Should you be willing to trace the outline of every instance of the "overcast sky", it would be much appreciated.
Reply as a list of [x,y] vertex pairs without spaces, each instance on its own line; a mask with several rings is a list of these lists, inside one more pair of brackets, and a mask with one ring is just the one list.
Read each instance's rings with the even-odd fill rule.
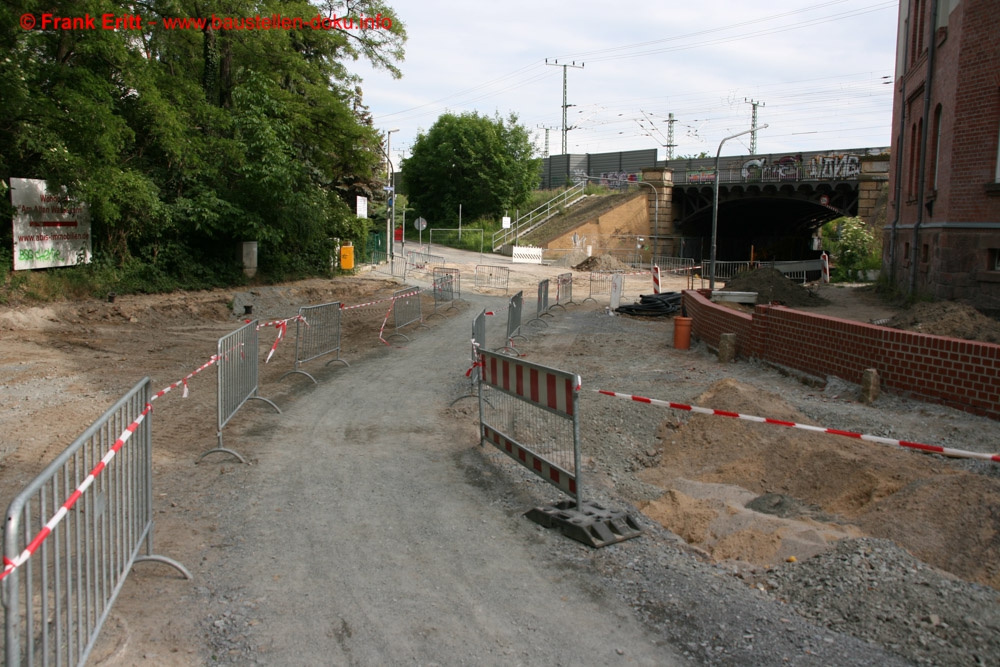
[[[758,101],[758,125],[769,124],[757,134],[757,153],[779,153],[815,150],[890,146],[892,87],[898,1],[878,0],[785,0],[777,4],[733,0],[613,2],[546,0],[479,3],[444,0],[388,0],[406,26],[408,38],[401,80],[357,63],[354,68],[364,79],[364,97],[380,130],[391,130],[392,162],[397,166],[419,131],[426,131],[443,112],[514,113],[532,131],[540,155],[544,149],[544,127],[549,127],[549,153],[561,153],[563,68],[547,62],[585,64],[582,69],[568,68],[568,153],[595,153],[657,147],[659,160],[667,157],[669,113],[674,113],[674,155],[715,154],[721,139],[751,127],[752,100]],[[749,154],[750,134],[725,143],[723,155]]]

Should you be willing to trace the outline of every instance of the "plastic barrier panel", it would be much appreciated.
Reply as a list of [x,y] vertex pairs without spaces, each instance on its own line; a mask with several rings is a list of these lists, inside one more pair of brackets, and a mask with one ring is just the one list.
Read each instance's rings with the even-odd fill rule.
[[[490,443],[540,477],[573,498],[581,506],[579,415],[578,405],[581,382],[578,375],[483,350],[480,354],[481,381],[479,396],[481,444]],[[489,401],[485,400],[484,391],[487,387],[493,389]]]

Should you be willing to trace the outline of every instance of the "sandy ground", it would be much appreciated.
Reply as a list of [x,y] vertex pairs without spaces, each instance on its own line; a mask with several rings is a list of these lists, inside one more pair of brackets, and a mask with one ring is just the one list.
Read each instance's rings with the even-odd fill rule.
[[[762,566],[812,555],[842,537],[865,535],[892,538],[924,561],[964,579],[1000,588],[998,540],[999,476],[948,461],[836,438],[701,416],[658,415],[654,430],[632,448],[647,455],[633,470],[643,491],[618,483],[620,494],[712,559]],[[211,357],[217,339],[242,323],[234,307],[253,302],[255,317],[291,317],[297,305],[340,301],[348,306],[384,299],[401,285],[385,276],[368,274],[331,280],[309,280],[276,288],[120,297],[113,304],[99,301],[10,307],[0,310],[0,499],[3,505],[125,391],[146,374],[152,378],[154,391],[178,380]],[[189,398],[169,394],[155,412],[157,543],[165,553],[198,553],[206,564],[223,557],[224,546],[233,540],[210,507],[215,479],[247,475],[246,468],[231,461],[192,466],[195,457],[216,445],[214,373],[208,372],[191,380]],[[754,387],[751,373],[724,378],[705,350],[693,350],[689,369],[672,362],[671,387],[695,404],[805,423],[817,422],[802,410],[803,402],[844,410],[862,409],[853,387],[833,384],[825,390],[791,389],[795,383]],[[160,576],[137,573],[117,605],[161,617],[141,624],[157,630],[143,640],[121,628],[126,617],[117,614],[93,663],[121,664],[120,655],[152,657],[156,664],[200,664],[199,640],[171,609],[151,609],[141,603],[174,584]],[[645,368],[635,364],[650,353],[650,338],[607,337],[568,333],[561,343],[542,343],[532,354],[622,390],[655,392],[663,383],[639,381]],[[922,414],[900,415],[891,396],[883,401],[900,437],[953,446],[984,440],[983,422],[940,413],[932,405]],[[385,351],[379,328],[393,329],[385,301],[344,312],[341,356],[351,362]],[[815,289],[829,303],[809,310],[860,321],[886,320],[900,314],[859,287],[823,286]],[[570,269],[509,264],[509,260],[470,258],[435,249],[462,271],[462,290],[471,291],[477,263],[510,266],[510,293],[523,288],[527,313],[533,306],[538,280]],[[270,362],[261,366],[261,394],[282,405],[296,402],[312,385],[301,377],[280,378],[294,364],[293,328]],[[245,408],[230,427],[234,438],[253,433],[270,412],[260,405]],[[670,320],[649,323],[650,336],[663,342],[670,334]],[[644,276],[629,279],[626,298],[651,291]],[[587,273],[574,274],[574,299],[582,301],[589,287]],[[261,330],[261,358],[274,341],[274,328]],[[474,313],[466,306],[441,315],[471,321]],[[578,312],[603,313],[607,300],[601,297]],[[686,281],[665,278],[664,290],[686,288]],[[990,513],[993,521],[977,521],[967,509]],[[431,298],[423,297],[424,315],[434,310]],[[602,449],[590,458],[613,457],[617,454]],[[851,421],[823,426],[862,428]],[[321,372],[327,378],[341,367],[334,364]],[[595,476],[612,491],[617,482]]]

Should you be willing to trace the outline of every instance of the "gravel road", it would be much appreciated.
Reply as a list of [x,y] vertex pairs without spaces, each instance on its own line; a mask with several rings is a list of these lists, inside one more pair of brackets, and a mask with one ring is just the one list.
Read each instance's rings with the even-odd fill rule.
[[[260,432],[266,453],[245,477],[250,503],[221,502],[226,531],[236,536],[213,580],[212,614],[205,619],[217,659],[238,664],[572,664],[891,665],[908,663],[879,646],[806,620],[787,605],[708,561],[668,532],[637,514],[646,530],[644,537],[595,551],[534,525],[521,515],[529,508],[557,498],[550,487],[514,466],[500,453],[476,446],[476,402],[465,399],[452,408],[449,401],[467,391],[465,349],[472,314],[484,306],[495,308],[505,300],[464,291],[469,311],[361,362],[305,394],[277,425]],[[620,508],[635,509],[595,486],[594,497]],[[607,327],[627,323],[589,311]],[[502,327],[490,322],[491,337]]]
[[[500,311],[507,297],[476,294],[471,288],[473,258],[449,253],[449,265],[463,267],[462,309],[428,321],[431,330],[405,330],[412,340],[350,351],[350,365],[317,370],[319,385],[300,379],[278,384],[273,367],[266,393],[281,403],[281,416],[259,403],[247,404],[225,441],[250,459],[248,466],[216,456],[193,466],[192,455],[214,445],[212,387],[197,385],[186,413],[175,402],[153,417],[159,445],[156,490],[158,551],[179,557],[196,575],[191,583],[158,566],[143,565],[131,574],[90,663],[107,667],[140,664],[176,667],[209,664],[320,665],[418,664],[423,665],[672,665],[996,665],[1000,659],[1000,601],[994,588],[972,584],[922,563],[887,539],[847,539],[815,557],[768,568],[716,560],[640,513],[635,507],[664,493],[641,476],[660,465],[664,414],[588,391],[581,396],[585,497],[630,513],[644,528],[642,537],[595,551],[525,520],[524,511],[560,499],[556,491],[496,450],[477,445],[477,402],[453,399],[466,394],[471,318],[484,307]],[[690,402],[719,380],[731,378],[783,397],[818,423],[872,433],[895,434],[964,449],[992,449],[993,422],[886,395],[873,408],[848,399],[857,389],[835,380],[819,390],[753,362],[722,365],[701,344],[684,353],[670,349],[670,321],[612,317],[593,303],[556,310],[547,327],[529,326],[530,341],[518,346],[530,360],[581,374],[587,390],[601,387]],[[165,357],[169,379],[190,363],[191,349],[173,347],[141,330],[128,355]],[[123,368],[133,364],[109,342],[117,335],[101,329],[80,339]],[[566,269],[521,266],[515,268],[531,309],[537,280]],[[937,460],[937,465],[996,480],[995,465]],[[1000,525],[995,506],[976,508],[983,535]],[[488,321],[489,347],[501,346],[502,317]],[[209,341],[232,324],[219,320],[196,336]],[[47,392],[47,381],[10,385],[18,391]],[[18,395],[60,404],[67,392]],[[16,487],[24,473],[11,461],[5,473]],[[70,415],[66,429],[90,417]],[[427,285],[417,273],[407,284]]]

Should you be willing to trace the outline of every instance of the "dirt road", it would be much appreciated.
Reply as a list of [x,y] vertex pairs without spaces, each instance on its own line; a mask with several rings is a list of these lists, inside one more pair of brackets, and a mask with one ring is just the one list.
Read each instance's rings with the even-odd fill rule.
[[[524,520],[523,511],[556,497],[554,490],[495,451],[476,445],[476,406],[472,400],[450,401],[468,391],[468,335],[474,313],[506,304],[506,296],[475,294],[470,280],[480,258],[449,254],[449,265],[462,267],[464,306],[388,347],[376,341],[385,306],[355,310],[345,321],[342,354],[352,366],[312,367],[318,386],[299,375],[279,382],[291,359],[287,343],[262,371],[262,393],[283,407],[280,416],[261,403],[249,402],[226,429],[226,444],[249,458],[251,466],[214,454],[195,466],[194,457],[215,445],[213,377],[191,382],[191,398],[172,397],[154,412],[156,551],[182,561],[195,575],[189,583],[165,566],[141,564],[130,575],[90,663],[103,665],[300,664],[673,664],[681,659],[706,664],[904,664],[860,630],[790,607],[786,579],[749,565],[753,548],[712,563],[708,545],[689,546],[634,507],[665,493],[639,474],[654,471],[679,424],[675,419],[590,397],[585,405],[585,480],[595,498],[635,513],[647,532],[639,539],[595,552]],[[233,293],[119,299],[119,303],[16,309],[0,314],[0,334],[4,339],[0,458],[3,502],[141,373],[151,374],[156,388],[176,379],[213,351],[215,337],[233,328]],[[538,327],[524,349],[532,360],[583,373],[585,383],[691,400],[718,380],[734,376],[823,410],[838,426],[860,428],[849,390],[804,393],[795,381],[750,365],[720,366],[705,350],[670,350],[669,320],[643,321],[606,315],[603,304],[590,304],[558,313],[548,328]],[[254,290],[260,317],[282,316],[281,303],[360,302],[390,294],[397,284],[356,279]],[[898,429],[962,441],[982,432],[980,423],[916,410],[889,400],[881,406]],[[932,587],[924,598],[899,598],[915,611],[933,595],[931,612],[956,628],[968,617],[987,624],[987,647],[997,637],[992,618],[966,609],[954,621]],[[937,664],[963,664],[971,653],[941,653],[931,634],[917,633],[907,624],[878,620],[872,627],[906,629]],[[529,304],[538,280],[568,268],[512,266],[510,291],[523,288]],[[689,506],[692,518],[736,513],[707,501]],[[502,322],[488,322],[490,348],[502,344]],[[695,498],[690,482],[663,497]],[[874,636],[884,646],[906,644],[897,634]],[[877,304],[868,303],[864,319],[888,316]],[[743,436],[733,431],[716,431],[723,444]],[[586,276],[577,276],[577,302],[586,294]],[[684,439],[696,456],[701,441]],[[880,620],[907,611],[878,611]],[[419,272],[406,282],[427,284]],[[786,585],[779,598],[766,590]],[[976,597],[964,589],[955,599]]]

